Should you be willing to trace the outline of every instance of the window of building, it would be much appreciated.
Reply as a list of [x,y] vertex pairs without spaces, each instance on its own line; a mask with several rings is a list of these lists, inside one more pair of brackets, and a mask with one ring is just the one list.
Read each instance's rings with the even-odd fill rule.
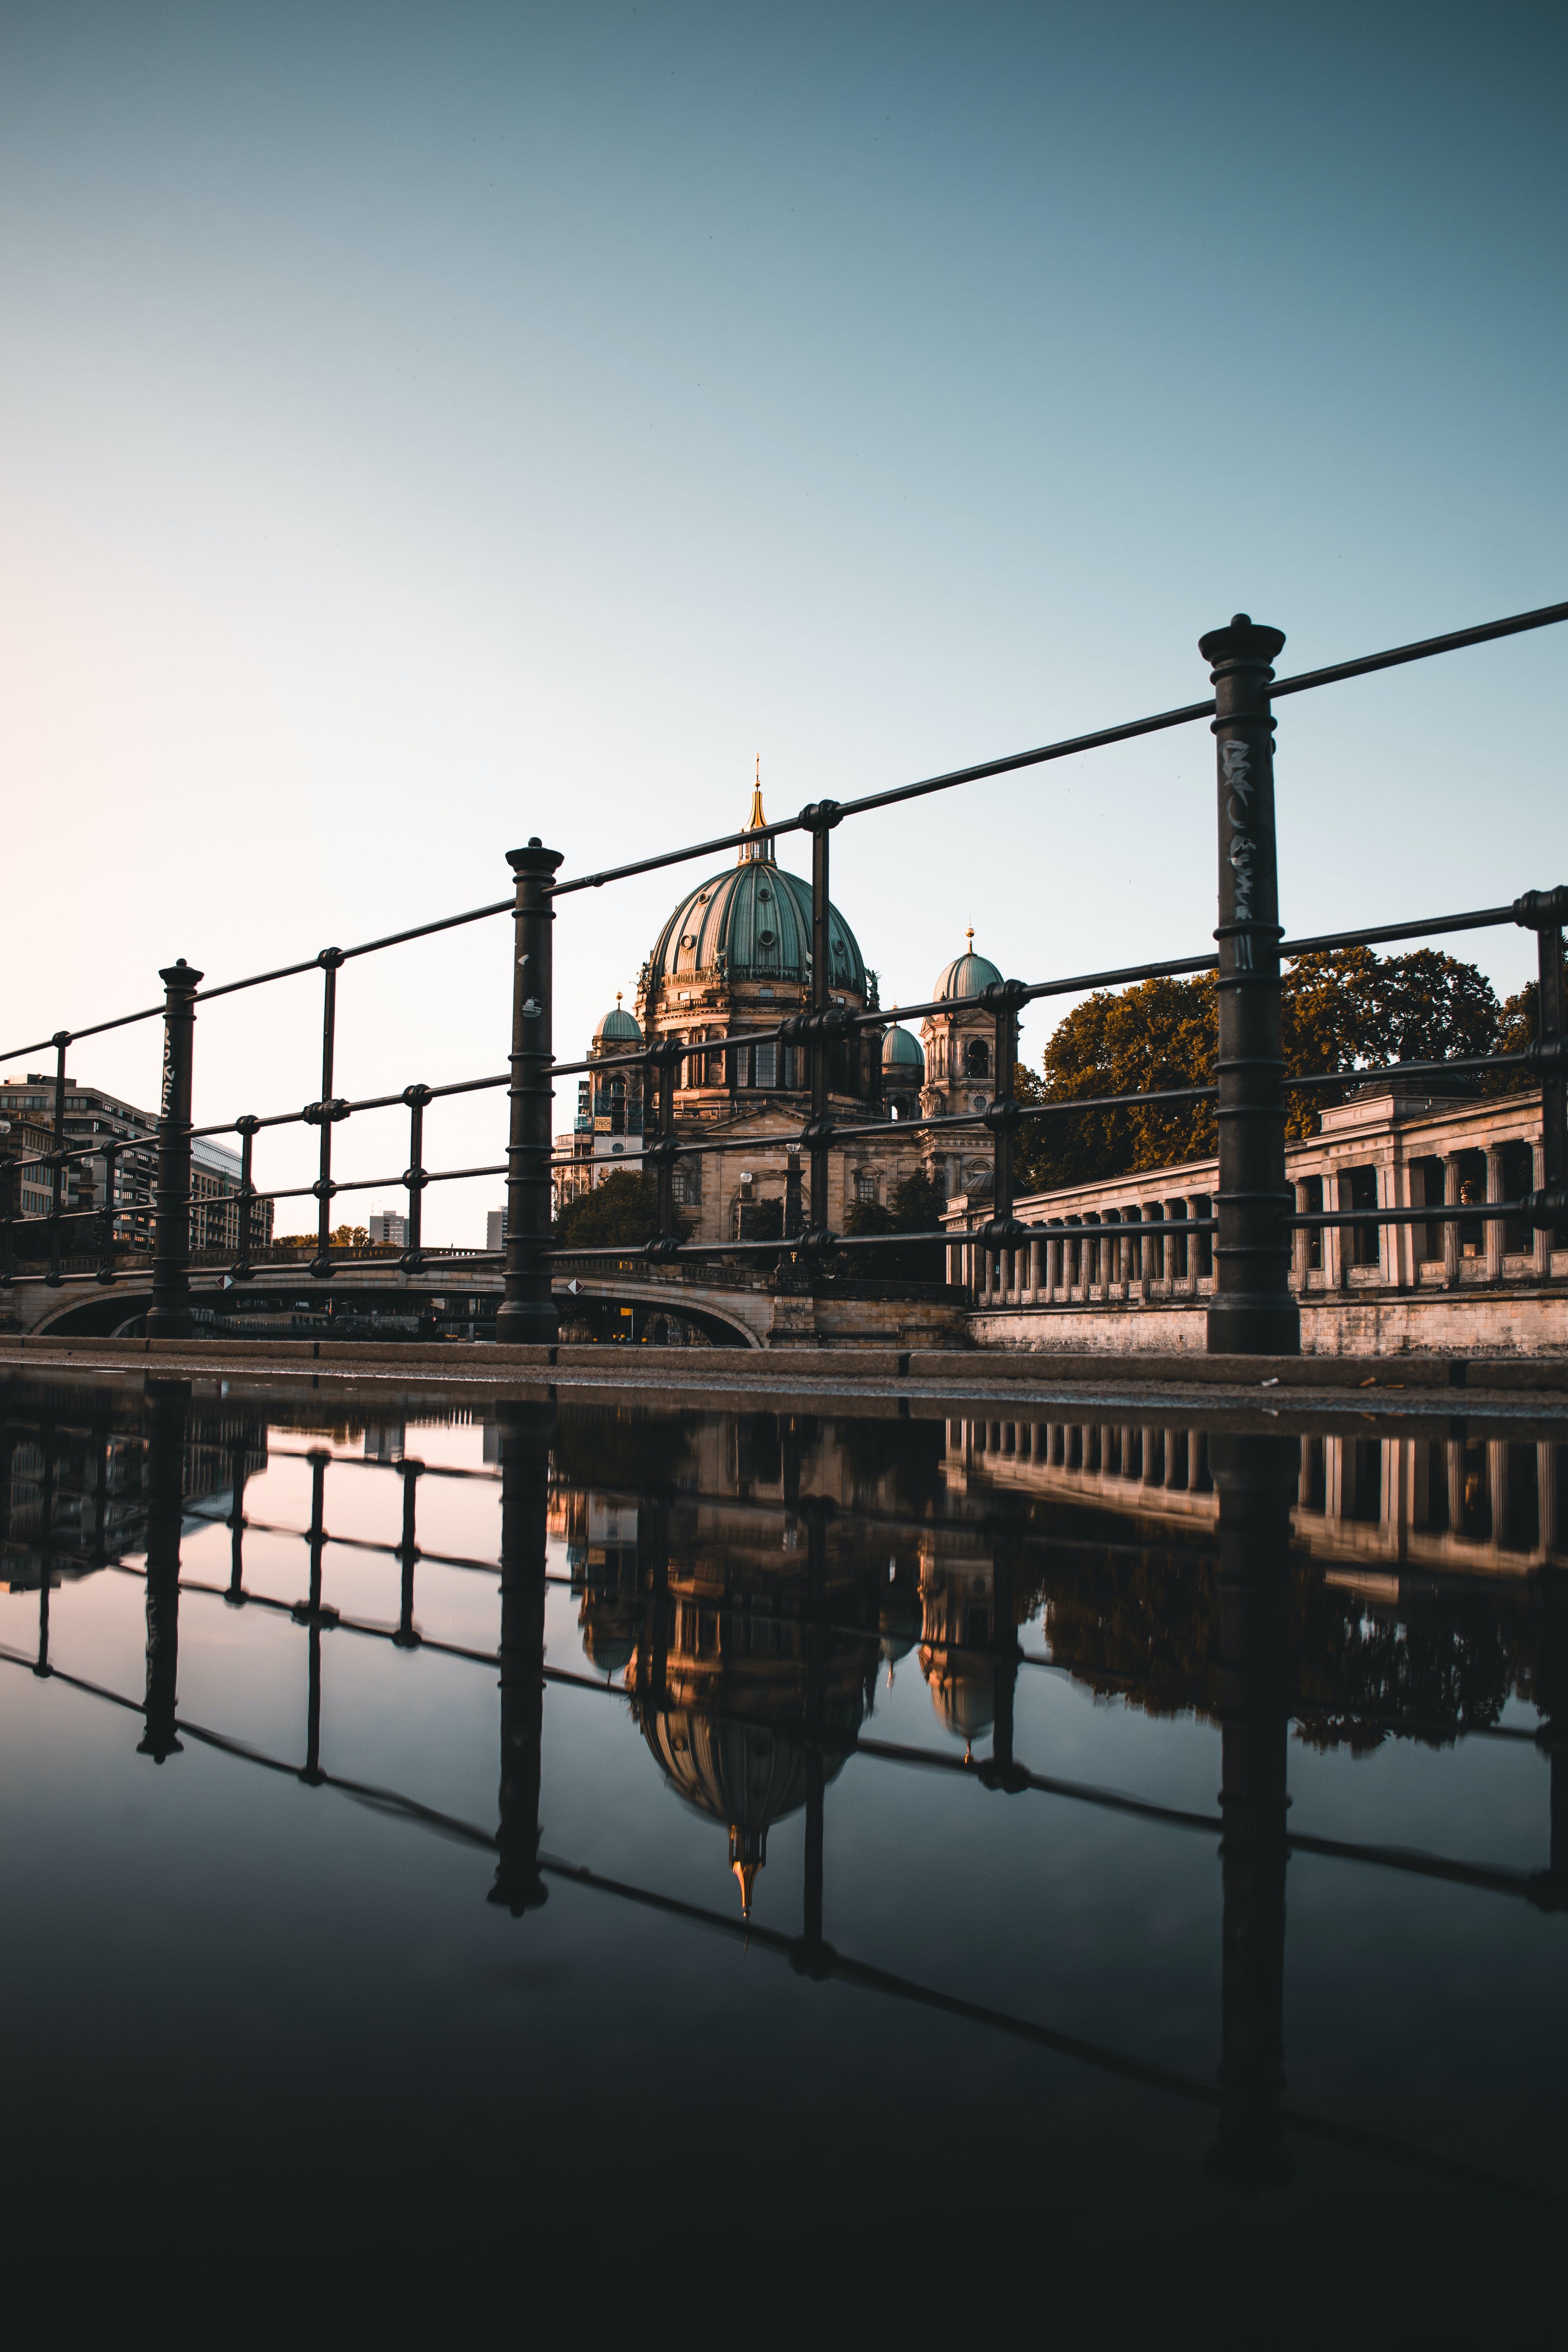
[[754,1084],[758,1088],[773,1088],[777,1083],[777,1063],[778,1048],[775,1042],[771,1041],[758,1045],[753,1049]]
[[858,1171],[855,1180],[855,1192],[857,1200],[860,1202],[874,1202],[877,1197],[877,1183],[875,1176],[868,1172]]
[[972,1038],[966,1041],[964,1048],[964,1075],[973,1077],[990,1076],[991,1066],[990,1046],[984,1038]]

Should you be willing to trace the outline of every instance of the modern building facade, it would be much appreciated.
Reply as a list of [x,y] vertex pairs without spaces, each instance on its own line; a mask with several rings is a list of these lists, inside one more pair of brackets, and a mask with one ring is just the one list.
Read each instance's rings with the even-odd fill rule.
[[[123,1246],[151,1248],[158,1115],[68,1077],[64,1103],[64,1149],[84,1156],[71,1159],[64,1172],[60,1205],[70,1212],[103,1208],[111,1168],[115,1240]],[[195,1251],[238,1251],[241,1157],[210,1138],[195,1138],[192,1143],[191,1246]],[[12,1120],[11,1157],[19,1122],[32,1139],[22,1157],[60,1149],[54,1129],[55,1080],[51,1074],[28,1073],[25,1078],[0,1080],[0,1118]],[[49,1170],[17,1171],[17,1213],[46,1215],[52,1204]],[[252,1248],[270,1241],[274,1211],[270,1201],[258,1200],[251,1204],[249,1240]]]

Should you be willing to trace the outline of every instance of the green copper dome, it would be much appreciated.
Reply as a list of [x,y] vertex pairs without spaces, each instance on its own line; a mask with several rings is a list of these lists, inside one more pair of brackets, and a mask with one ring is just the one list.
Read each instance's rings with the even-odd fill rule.
[[[726,981],[809,982],[813,898],[810,883],[761,857],[747,857],[737,866],[709,877],[683,900],[665,925],[652,952],[650,977],[654,983],[700,973],[717,974]],[[867,998],[867,973],[858,941],[837,908],[830,905],[828,929],[830,950],[829,989]]]
[[924,1054],[920,1043],[910,1032],[894,1024],[883,1040],[882,1065],[885,1073],[909,1073],[917,1083],[924,1077]]
[[605,1045],[637,1046],[643,1043],[641,1031],[634,1016],[623,1007],[618,994],[616,1003],[602,1019],[594,1034],[595,1047]]
[[[1001,982],[1003,975],[989,960],[974,952],[971,944],[963,954],[948,964],[939,975],[932,992],[932,1001],[974,996],[990,984]],[[973,941],[973,934],[972,927],[966,933],[967,940]]]

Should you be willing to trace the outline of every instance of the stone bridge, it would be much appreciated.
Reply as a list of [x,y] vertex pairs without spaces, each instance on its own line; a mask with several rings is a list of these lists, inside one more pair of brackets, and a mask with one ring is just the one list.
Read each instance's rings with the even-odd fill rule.
[[[962,1344],[968,1301],[934,1285],[906,1292],[893,1286],[828,1280],[799,1285],[752,1267],[690,1262],[658,1268],[633,1253],[620,1262],[591,1257],[558,1263],[552,1286],[561,1316],[594,1326],[598,1335],[676,1341],[688,1335],[710,1344],[761,1349],[782,1345],[884,1342],[924,1346]],[[306,1336],[424,1339],[483,1338],[491,1332],[504,1282],[500,1255],[426,1252],[418,1271],[406,1270],[394,1255],[335,1259],[330,1276],[317,1280],[303,1260],[255,1264],[244,1280],[235,1281],[227,1260],[193,1261],[189,1283],[195,1328],[258,1339]],[[151,1257],[121,1257],[112,1283],[84,1261],[66,1265],[57,1285],[35,1276],[0,1286],[0,1327],[66,1336],[109,1336],[135,1326],[152,1301]]]

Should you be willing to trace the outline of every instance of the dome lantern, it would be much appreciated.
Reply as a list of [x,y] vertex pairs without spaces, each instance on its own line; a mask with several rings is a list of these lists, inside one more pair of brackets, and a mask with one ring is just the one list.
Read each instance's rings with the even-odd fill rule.
[[966,928],[966,950],[942,969],[931,992],[933,1002],[976,996],[986,987],[1001,981],[1003,976],[995,965],[973,950],[973,928]]

